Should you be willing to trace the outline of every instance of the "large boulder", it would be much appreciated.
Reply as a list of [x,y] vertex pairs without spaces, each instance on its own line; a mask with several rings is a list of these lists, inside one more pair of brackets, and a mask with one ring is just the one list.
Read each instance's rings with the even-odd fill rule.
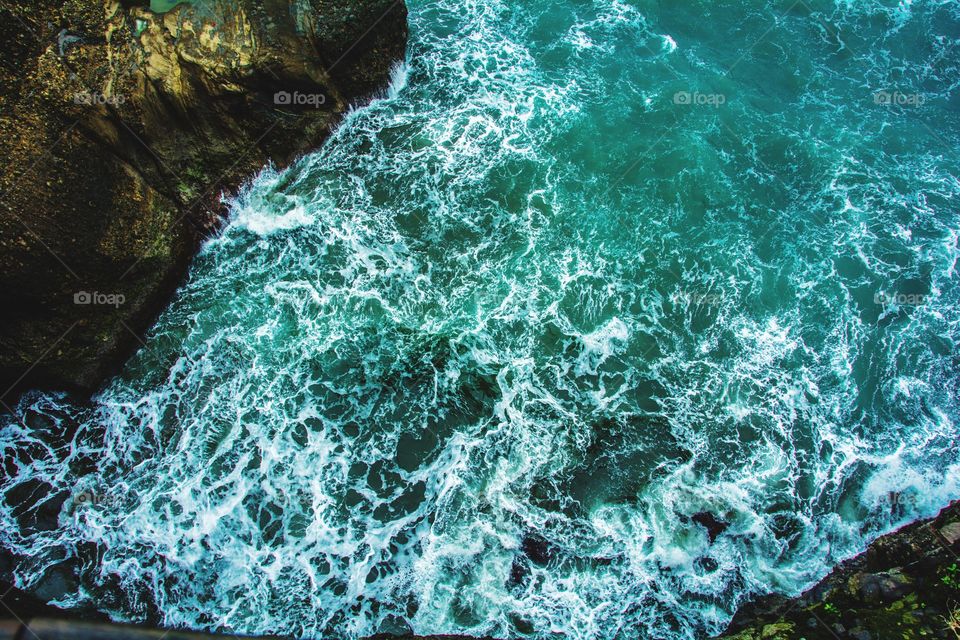
[[34,386],[91,392],[139,345],[140,337],[178,285],[199,242],[221,218],[220,197],[268,163],[282,165],[320,144],[344,111],[386,87],[392,66],[404,58],[407,30],[403,0],[198,0],[182,3],[153,1],[154,13],[147,0],[35,0],[29,3],[0,3],[0,209],[0,400],[9,405],[16,390]]

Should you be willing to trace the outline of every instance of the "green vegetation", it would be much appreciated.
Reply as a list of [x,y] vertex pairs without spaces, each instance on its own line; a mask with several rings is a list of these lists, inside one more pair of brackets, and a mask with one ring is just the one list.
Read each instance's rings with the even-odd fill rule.
[[960,640],[960,606],[953,604],[950,608],[948,614],[944,619],[946,623],[946,629],[956,638]]
[[960,590],[960,571],[956,562],[944,567],[944,575],[942,575],[940,579],[943,584],[954,589]]

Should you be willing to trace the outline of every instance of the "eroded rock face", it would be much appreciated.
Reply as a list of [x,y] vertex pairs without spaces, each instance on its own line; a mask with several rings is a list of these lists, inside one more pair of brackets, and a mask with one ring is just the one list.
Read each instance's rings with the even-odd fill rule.
[[402,0],[198,0],[159,14],[149,11],[149,2],[106,0],[41,0],[0,6],[0,159],[0,393],[9,405],[16,390],[35,386],[91,391],[137,347],[142,333],[180,281],[200,239],[220,220],[219,197],[271,161],[280,166],[320,144],[342,112],[387,86],[392,65],[402,60],[406,43],[406,11]]

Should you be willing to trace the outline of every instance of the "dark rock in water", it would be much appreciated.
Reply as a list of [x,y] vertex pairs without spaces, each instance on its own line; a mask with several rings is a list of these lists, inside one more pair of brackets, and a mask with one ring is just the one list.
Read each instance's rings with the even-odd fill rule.
[[509,584],[516,586],[524,586],[531,572],[526,560],[522,557],[515,557],[511,566],[510,580]]
[[522,545],[522,552],[536,565],[544,566],[549,562],[553,555],[552,551],[549,544],[542,536],[533,533],[529,533],[523,538]]
[[730,640],[784,640],[801,637],[811,640],[819,638],[853,638],[860,640],[895,638],[956,638],[946,624],[957,616],[958,556],[960,545],[951,542],[940,532],[960,524],[960,502],[955,502],[934,518],[917,522],[878,539],[864,553],[841,564],[824,580],[797,598],[768,596],[741,607],[723,638]]
[[725,532],[729,528],[730,524],[720,520],[710,512],[700,512],[691,517],[693,521],[706,529],[709,541],[712,543],[717,537]]
[[715,571],[719,568],[719,564],[714,558],[707,556],[699,559],[699,563],[703,570],[709,573]]
[[528,532],[521,541],[521,554],[516,556],[511,567],[510,585],[525,585],[531,573],[531,565],[543,567],[548,565],[551,560],[556,556],[556,548],[542,536],[536,533]]
[[178,285],[200,240],[215,228],[222,215],[219,197],[271,162],[282,165],[320,144],[344,111],[387,86],[391,66],[404,58],[407,30],[405,5],[395,0],[222,0],[180,5],[160,15],[149,11],[148,3],[113,0],[39,0],[0,6],[0,121],[0,387],[5,403],[12,403],[8,388],[50,387],[90,392],[140,345],[140,337]]

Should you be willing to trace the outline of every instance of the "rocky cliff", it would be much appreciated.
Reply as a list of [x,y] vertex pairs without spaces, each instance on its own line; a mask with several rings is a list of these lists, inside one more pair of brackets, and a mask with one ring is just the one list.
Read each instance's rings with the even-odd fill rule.
[[402,0],[201,0],[153,3],[124,0],[34,0],[28,3],[0,2],[0,256],[0,395],[8,407],[17,389],[40,386],[90,392],[140,344],[141,336],[182,278],[199,241],[214,228],[221,214],[219,197],[270,162],[281,165],[320,144],[344,110],[386,87],[392,65],[403,59],[406,41],[406,11]]
[[820,583],[797,598],[769,597],[741,608],[723,639],[734,640],[913,640],[940,638],[958,640],[960,634],[960,501],[943,510],[936,518],[914,523],[875,541],[866,552],[842,564]]

